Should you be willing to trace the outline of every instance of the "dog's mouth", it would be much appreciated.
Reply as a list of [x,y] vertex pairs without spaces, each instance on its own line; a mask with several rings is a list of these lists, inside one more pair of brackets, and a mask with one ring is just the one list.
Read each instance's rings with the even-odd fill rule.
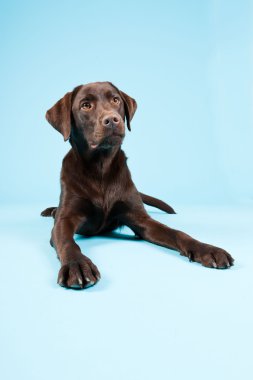
[[109,149],[113,147],[114,146],[121,145],[124,135],[114,133],[109,136],[107,136],[98,142],[96,141],[92,141],[90,145],[91,149],[93,149],[93,150],[98,148],[105,149]]

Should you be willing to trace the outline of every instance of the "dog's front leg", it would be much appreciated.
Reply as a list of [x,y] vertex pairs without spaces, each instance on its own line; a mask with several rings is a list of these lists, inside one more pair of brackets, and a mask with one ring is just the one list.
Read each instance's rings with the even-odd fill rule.
[[80,222],[80,217],[74,216],[68,217],[59,215],[56,220],[52,233],[51,243],[56,250],[59,259],[61,263],[61,268],[59,272],[58,279],[59,285],[71,288],[84,288],[95,284],[100,278],[100,274],[97,268],[90,259],[82,254],[80,248],[74,240],[74,234]]
[[216,268],[228,268],[232,265],[234,260],[229,253],[222,249],[208,244],[203,243],[180,231],[172,229],[154,220],[147,214],[141,210],[138,213],[135,209],[135,212],[129,214],[126,223],[135,233],[145,240],[169,248],[179,251],[181,255],[188,257],[190,261],[196,261],[207,267]]

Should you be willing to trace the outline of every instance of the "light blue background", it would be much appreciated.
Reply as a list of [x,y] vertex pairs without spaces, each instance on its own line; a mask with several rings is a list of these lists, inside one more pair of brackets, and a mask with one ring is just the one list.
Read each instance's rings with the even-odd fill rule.
[[[4,379],[91,379],[130,380],[169,379],[252,379],[251,353],[252,349],[252,216],[253,203],[252,116],[252,42],[253,2],[245,0],[167,1],[95,1],[5,1],[1,3],[0,21],[1,37],[1,128],[0,151],[1,179],[0,193],[1,213],[0,224],[1,246],[1,373]],[[173,227],[182,229],[200,239],[227,248],[236,259],[236,265],[228,271],[215,271],[191,264],[171,251],[142,242],[103,238],[79,239],[80,248],[98,265],[103,277],[96,287],[80,292],[65,290],[55,285],[59,264],[48,242],[53,220],[38,218],[41,209],[57,204],[59,196],[59,176],[61,161],[69,146],[44,118],[46,110],[68,91],[82,83],[109,80],[137,100],[138,109],[124,143],[124,147],[135,183],[141,191],[164,199],[178,211],[178,215],[170,216],[152,211],[155,218]],[[125,228],[122,233],[131,233]]]
[[108,79],[137,100],[139,107],[133,122],[132,133],[128,135],[124,145],[135,182],[141,190],[158,195],[173,203],[253,201],[252,158],[252,5],[250,1],[98,1],[89,1],[30,2],[5,1],[1,8],[2,50],[1,69],[2,104],[1,159],[4,182],[1,186],[1,200],[15,202],[49,200],[54,203],[58,200],[59,186],[57,181],[62,157],[69,148],[47,123],[44,117],[46,110],[68,91],[78,84]]

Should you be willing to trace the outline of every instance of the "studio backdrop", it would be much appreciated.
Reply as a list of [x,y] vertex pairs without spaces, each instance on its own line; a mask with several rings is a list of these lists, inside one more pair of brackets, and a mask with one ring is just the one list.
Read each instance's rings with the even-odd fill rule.
[[113,1],[48,1],[34,2],[25,0],[21,2],[10,0],[1,4],[1,127],[1,177],[0,198],[3,203],[26,203],[43,202],[47,205],[57,204],[59,193],[59,175],[61,160],[70,147],[62,138],[45,120],[45,113],[59,98],[79,84],[97,81],[110,81],[137,100],[138,108],[132,124],[132,132],[127,133],[123,148],[129,158],[128,162],[135,182],[139,190],[161,198],[174,205],[182,203],[190,204],[237,203],[253,201],[252,120],[252,33],[253,17],[251,1],[208,0],[204,1]]

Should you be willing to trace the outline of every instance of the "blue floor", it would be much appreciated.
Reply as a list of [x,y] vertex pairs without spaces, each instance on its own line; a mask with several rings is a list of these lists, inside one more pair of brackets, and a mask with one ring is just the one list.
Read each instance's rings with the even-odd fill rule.
[[177,216],[151,211],[154,218],[177,229],[181,229],[199,239],[223,247],[236,258],[235,266],[228,270],[207,269],[180,256],[175,252],[142,241],[127,239],[131,231],[122,229],[122,240],[105,237],[83,239],[76,237],[84,253],[88,255],[99,268],[102,278],[96,286],[83,291],[78,291],[63,289],[56,284],[59,262],[54,251],[49,244],[49,240],[52,223],[51,219],[39,217],[40,211],[51,204],[41,204],[33,207],[2,207],[0,224],[1,244],[1,379],[6,380],[22,379],[27,380],[75,379],[104,380],[180,380],[189,379],[200,380],[252,379],[253,313],[252,300],[253,278],[253,256],[252,252],[253,228],[252,206],[230,207],[176,207]]

